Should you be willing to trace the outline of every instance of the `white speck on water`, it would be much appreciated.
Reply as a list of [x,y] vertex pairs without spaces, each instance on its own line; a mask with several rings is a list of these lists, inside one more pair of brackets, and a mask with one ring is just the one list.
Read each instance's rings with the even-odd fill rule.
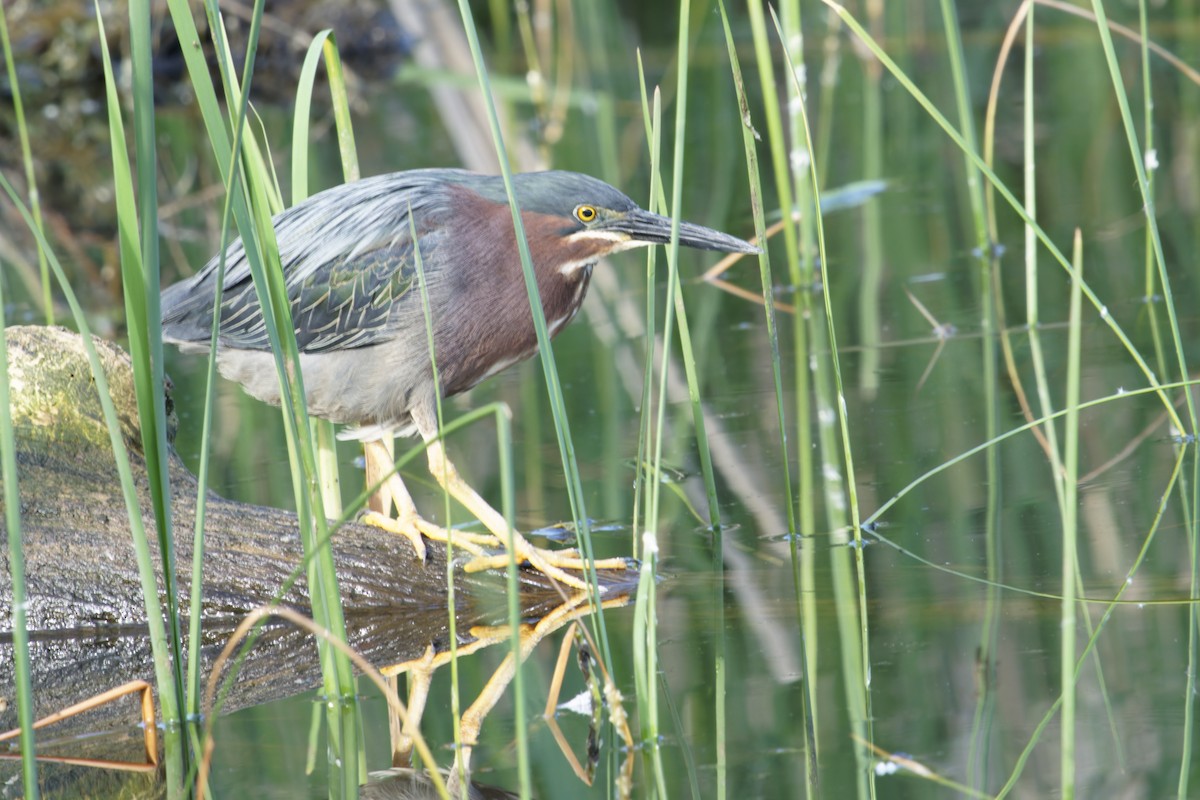
[[592,699],[590,691],[582,691],[573,698],[559,705],[557,709],[578,714],[584,716],[590,716],[592,712]]

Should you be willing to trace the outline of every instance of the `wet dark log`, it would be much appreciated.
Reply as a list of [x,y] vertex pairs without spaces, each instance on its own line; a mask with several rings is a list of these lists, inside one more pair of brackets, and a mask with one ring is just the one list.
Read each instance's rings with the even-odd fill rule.
[[[140,582],[110,441],[80,337],[62,328],[16,327],[6,330],[17,453],[37,717],[134,678],[153,679]],[[439,652],[448,648],[444,547],[430,542],[426,562],[417,560],[407,539],[367,526],[348,523],[334,538],[333,545],[351,644],[379,667],[419,658],[431,644]],[[208,663],[246,612],[271,601],[301,563],[297,518],[290,512],[232,502],[209,493],[206,503],[202,653]],[[315,647],[306,634],[278,625],[265,635],[243,667],[226,711],[296,693],[320,682]],[[153,527],[128,356],[113,344],[95,339],[135,472],[143,518],[152,533]],[[471,643],[473,627],[505,623],[501,574],[470,574],[455,572],[459,645]],[[195,479],[172,451],[170,465],[180,605],[186,609],[197,489]],[[522,571],[522,605],[526,619],[537,619],[562,600],[540,573]],[[12,592],[6,547],[0,571],[0,665],[11,665]],[[310,606],[303,574],[281,601],[305,613]],[[12,669],[0,668],[0,698],[12,698]],[[0,731],[16,725],[14,703],[0,710]],[[605,576],[618,595],[635,572]],[[105,716],[89,715],[80,725],[94,732]],[[131,715],[126,705],[115,715],[127,724]]]

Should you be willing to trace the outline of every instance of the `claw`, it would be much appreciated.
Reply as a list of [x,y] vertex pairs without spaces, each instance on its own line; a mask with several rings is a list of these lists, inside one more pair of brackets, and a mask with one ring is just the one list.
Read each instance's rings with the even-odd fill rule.
[[[589,588],[588,582],[581,576],[574,575],[564,570],[584,572],[591,563],[581,557],[574,551],[555,551],[536,548],[520,540],[512,555],[502,554],[477,557],[463,566],[464,571],[469,572],[506,568],[514,556],[519,564],[528,563],[541,572],[571,588],[585,590]],[[619,557],[595,561],[596,570],[629,570],[629,559]]]
[[[505,518],[477,494],[461,477],[446,455],[437,433],[437,423],[431,409],[413,411],[413,419],[427,443],[427,455],[430,472],[443,488],[478,519],[490,533],[478,534],[447,530],[422,519],[394,467],[390,454],[382,442],[368,442],[367,461],[376,471],[387,476],[381,482],[388,498],[380,503],[385,508],[393,501],[399,513],[397,520],[377,512],[367,513],[363,522],[407,536],[419,556],[424,561],[425,549],[422,535],[436,541],[450,542],[475,557],[463,567],[468,572],[505,568],[514,557],[519,564],[526,562],[555,581],[577,590],[589,590],[589,583],[581,576],[566,571],[582,572],[593,566],[575,550],[554,551],[535,547],[516,531],[510,532]],[[626,570],[631,568],[631,562],[624,558],[611,558],[593,563],[596,569]],[[512,541],[511,553],[491,554],[489,548],[503,548]]]
[[361,517],[361,521],[365,524],[407,537],[412,545],[419,560],[425,562],[427,551],[420,529],[413,519],[405,520],[396,519],[375,511],[368,511]]

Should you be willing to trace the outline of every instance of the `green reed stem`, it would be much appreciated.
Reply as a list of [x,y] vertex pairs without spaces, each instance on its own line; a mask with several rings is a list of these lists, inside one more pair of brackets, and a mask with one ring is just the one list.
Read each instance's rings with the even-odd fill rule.
[[21,505],[17,467],[15,435],[12,424],[9,373],[8,368],[5,312],[4,281],[0,280],[0,475],[3,485],[9,583],[12,596],[12,648],[18,723],[21,730],[19,741],[22,769],[22,788],[28,800],[38,800],[39,786],[36,759],[32,688],[27,620],[27,602],[21,519]]
[[[789,283],[794,287],[797,310],[791,320],[793,392],[795,399],[797,490],[794,495],[789,492],[787,513],[794,588],[803,633],[806,675],[816,675],[820,636],[815,603],[816,549],[802,544],[817,531],[814,504],[806,499],[818,496],[814,457],[824,457],[828,450],[814,446],[813,428],[816,423],[819,438],[826,428],[819,410],[828,408],[820,389],[825,366],[821,360],[812,360],[813,353],[821,350],[814,333],[814,303],[811,291],[816,279],[809,210],[816,207],[810,196],[806,207],[792,197],[794,188],[806,186],[804,180],[794,175],[789,156],[789,141],[783,130],[782,111],[774,73],[774,57],[761,6],[753,2],[747,7],[762,93],[767,140],[775,186],[783,215],[783,242]],[[815,767],[820,755],[819,709],[809,702],[810,730],[808,777],[809,792],[816,781]],[[788,461],[787,436],[785,428],[781,433],[785,468]],[[785,83],[785,91],[794,98],[804,97]],[[822,473],[831,476],[841,474],[836,465]],[[767,304],[774,304],[773,283],[768,292]],[[803,219],[803,229],[798,231],[797,212]],[[794,99],[791,104],[801,106],[806,100]],[[804,145],[806,155],[813,150]]]
[[[856,291],[859,338],[863,347],[858,366],[858,388],[865,402],[874,401],[880,389],[883,324],[881,317],[885,237],[882,225],[881,199],[866,201],[862,209],[861,245],[862,251],[862,268]],[[862,160],[863,177],[867,180],[878,180],[883,178],[884,124],[884,104],[882,71],[877,62],[867,60],[862,66],[862,101],[861,124],[863,145]],[[864,8],[868,15],[868,25],[878,33],[884,29],[884,4],[869,3]]]
[[[972,162],[972,156],[978,157],[979,151],[957,10],[952,0],[941,0],[940,6],[950,65],[958,123],[966,146],[964,153],[964,171],[975,241],[975,258],[981,271],[978,277],[984,399],[985,432],[991,438],[999,429],[998,370],[995,335],[998,313],[993,293],[996,282],[992,273],[997,266],[989,236],[984,193],[979,171]],[[990,576],[999,577],[1001,568],[999,519],[1002,476],[998,451],[989,450],[985,457],[987,495],[985,525],[986,567]],[[970,773],[980,764],[978,781],[972,773],[971,786],[983,786],[986,779],[994,695],[986,678],[981,687],[972,726],[970,763]],[[980,661],[986,677],[994,674],[996,642],[1001,609],[995,591],[989,588],[986,597],[986,608],[980,632]],[[1031,114],[1031,104],[1025,108]]]
[[[131,201],[122,209],[129,214],[129,224],[140,230],[139,259],[129,260],[131,253],[123,248],[122,273],[130,347],[142,440],[153,510],[157,524],[170,647],[174,664],[183,664],[169,478],[167,473],[168,455],[165,391],[161,332],[157,175],[150,11],[150,0],[135,0],[129,3],[129,37],[132,71],[134,146],[136,161],[136,206]],[[184,690],[182,668],[173,670],[174,706],[164,703],[163,714],[168,725],[178,722]],[[114,161],[120,160],[125,169],[127,155],[114,151]]]
[[[1196,602],[1188,603],[1188,656],[1184,692],[1184,721],[1181,739],[1180,774],[1177,790],[1177,797],[1182,800],[1191,796],[1190,785],[1196,722],[1197,666],[1200,662],[1200,611]],[[1189,557],[1190,561],[1190,598],[1200,597],[1200,538],[1194,534],[1195,513],[1200,504],[1200,460],[1195,455],[1196,443],[1190,446],[1193,457],[1193,467],[1190,487],[1185,486],[1181,494],[1184,498],[1190,497],[1192,503],[1184,503],[1184,518],[1190,537]],[[1180,458],[1190,449],[1178,447]]]
[[[639,518],[644,519],[643,526],[648,528],[647,497],[657,479],[649,468],[648,451],[653,434],[653,367],[655,351],[657,269],[658,247],[647,248],[646,263],[645,314],[644,329],[646,333],[644,355],[636,472],[631,531],[633,539],[631,552],[640,557],[641,540]],[[649,208],[653,208],[662,202],[660,158],[661,150],[661,92],[655,87],[652,103],[647,94],[647,84],[641,50],[637,54],[638,75],[644,126],[647,132],[650,170]]]
[[[1100,637],[1114,611],[1124,603],[1121,598],[1133,584],[1133,579],[1149,553],[1151,545],[1161,527],[1168,506],[1175,494],[1174,488],[1180,480],[1187,450],[1179,449],[1173,469],[1159,502],[1153,522],[1134,561],[1113,597],[1107,602],[1107,606],[1083,650],[1079,655],[1071,680],[1072,686],[1076,683],[1088,657],[1093,654]],[[1022,751],[1018,756],[1011,773],[994,800],[1002,800],[1013,790],[1042,735],[1053,720],[1065,697],[1061,693],[1038,723]],[[1081,597],[1079,602],[1101,602]],[[1193,602],[1188,601],[1188,606],[1195,606]],[[1198,590],[1194,586],[1192,597]],[[1078,406],[1083,409],[1087,404]],[[1065,410],[1060,415],[1068,414]]]
[[1060,662],[1062,687],[1062,716],[1060,728],[1060,790],[1065,800],[1075,797],[1075,744],[1076,586],[1078,566],[1077,538],[1078,530],[1078,474],[1081,329],[1082,240],[1080,231],[1076,228],[1073,261],[1075,268],[1071,287],[1067,378],[1063,490],[1063,536]]
[[[147,305],[157,306],[157,295],[148,305],[145,269],[139,244],[137,208],[122,119],[105,32],[97,5],[97,16],[104,71],[123,277],[129,335],[143,445],[152,490],[154,512],[160,523],[159,550],[165,572],[172,563],[173,549],[166,520],[169,506],[169,492],[164,488],[166,459],[154,460],[160,446],[165,448],[165,423],[156,428],[156,421],[163,418],[152,409],[155,395],[162,401],[162,381],[154,387],[150,339],[159,337],[149,326]],[[128,455],[113,413],[110,432],[127,506],[146,612],[162,714],[172,740],[181,717],[182,674],[171,666],[181,663],[174,574],[164,575],[168,614],[162,610],[159,584],[129,466]],[[181,748],[167,747],[167,785],[169,795],[181,792],[186,756]],[[60,268],[54,270],[66,295],[91,359],[95,357],[89,333]],[[102,400],[111,408],[106,382],[94,375]],[[34,230],[53,267],[56,263],[40,231]],[[157,204],[146,209],[147,218],[157,213]],[[93,372],[100,370],[98,362],[93,362]],[[164,617],[169,618],[169,628],[164,627]],[[157,275],[157,263],[151,268]]]
[[[570,432],[561,385],[553,355],[521,215],[512,190],[512,173],[491,90],[490,77],[484,62],[472,13],[466,0],[459,0],[459,7],[466,31],[480,88],[487,108],[489,125],[496,149],[509,202],[539,349],[539,354],[547,384],[567,485],[581,553],[590,561],[593,557],[593,548],[574,447]],[[587,571],[594,590],[596,582],[595,569]],[[603,616],[596,602],[599,626],[603,631]]]
[[[347,638],[331,548],[315,544],[324,540],[328,524],[317,474],[317,467],[289,298],[270,215],[282,205],[270,160],[252,138],[242,140],[241,151],[248,180],[247,227],[239,226],[263,320],[272,348],[282,401],[282,410],[302,542],[305,552],[315,552],[308,575],[314,620],[344,642]],[[319,640],[329,733],[328,761],[331,793],[353,797],[358,785],[358,728],[355,681],[348,657]],[[248,92],[248,82],[253,73],[254,48],[248,49],[242,89],[238,83],[218,10],[210,0],[206,5],[226,94],[232,107],[241,107]],[[252,35],[263,11],[259,4],[252,19]]]
[[[1119,107],[1126,140],[1143,202],[1143,208],[1158,270],[1158,277],[1162,290],[1177,361],[1178,373],[1182,378],[1189,375],[1176,307],[1168,274],[1158,225],[1153,186],[1147,174],[1145,152],[1138,142],[1135,125],[1124,86],[1124,80],[1115,52],[1104,6],[1100,0],[1093,0],[1093,9],[1096,19],[1098,33],[1113,84],[1114,94]],[[1190,392],[1185,395],[1188,410],[1189,430],[1193,435],[1197,433],[1197,412],[1194,398]]]
[[[513,189],[512,174],[490,86],[489,75],[483,58],[473,17],[467,0],[459,0],[459,8],[467,36],[479,85],[484,101],[511,212],[515,237],[519,250],[524,278],[557,435],[580,552],[589,563],[587,571],[589,591],[601,642],[602,658],[611,666],[606,632],[598,595],[598,581],[593,561],[594,551],[579,471],[558,373],[554,358],[523,222]],[[517,592],[516,571],[509,567],[510,621],[513,632],[513,648],[516,665],[514,691],[517,701],[515,725],[519,737],[525,735],[524,711],[519,699],[524,697],[519,641],[517,635],[519,619],[515,598]],[[525,762],[520,768],[523,794],[528,792],[529,765]],[[528,761],[527,745],[519,748],[519,756]],[[508,514],[511,518],[511,501]]]
[[[660,798],[666,798],[665,777],[659,740],[659,719],[657,653],[657,580],[658,541],[657,537],[658,501],[662,486],[660,478],[663,408],[666,404],[665,380],[659,384],[657,413],[652,400],[643,405],[645,447],[638,450],[645,453],[646,462],[638,462],[646,490],[641,528],[641,532],[640,555],[642,561],[635,604],[633,655],[634,675],[643,761]],[[661,162],[662,98],[660,90],[656,87],[650,112],[651,204],[662,204]],[[653,298],[656,286],[649,285],[647,295],[647,351],[644,398],[653,398],[654,333]],[[669,302],[665,309],[664,332],[662,336],[664,359],[669,349],[672,306]]]
[[[52,272],[69,307],[86,353],[112,447],[123,497],[128,515],[143,597],[147,607],[147,622],[164,717],[168,714],[165,702],[174,697],[169,650],[152,557],[127,450],[116,411],[113,405],[107,379],[93,344],[91,331],[83,311],[61,265],[42,232],[37,229],[31,213],[4,174],[0,171],[0,185],[13,203],[46,255]],[[169,790],[173,792],[181,785],[182,766],[176,759],[177,753],[168,752],[167,775]],[[102,47],[102,56],[108,51]]]
[[[1073,266],[1040,226],[1024,212],[1022,205],[1008,188],[967,143],[962,136],[937,109],[929,98],[918,88],[846,9],[831,0],[822,0],[834,9],[854,34],[884,65],[912,97],[970,159],[978,169],[1021,219],[1036,232],[1038,239],[1069,276]],[[1174,425],[1182,430],[1184,426],[1159,380],[1121,326],[1109,312],[1107,307],[1085,282],[1082,288],[1084,295],[1099,313],[1101,318],[1126,351],[1157,393],[1166,413]]]
[[[197,497],[193,536],[193,557],[190,599],[189,642],[199,642],[201,634],[204,540],[212,434],[212,425],[217,375],[217,350],[219,342],[219,325],[214,321],[210,337],[210,350],[206,365],[205,395],[203,407],[200,459],[197,476]],[[223,297],[226,268],[226,254],[234,196],[231,186],[227,184],[222,208],[215,298]],[[199,673],[201,662],[199,649],[194,647],[189,649],[187,684],[189,688],[187,703],[189,718],[200,717],[201,690]],[[229,155],[231,160],[224,174],[235,175],[239,172],[240,145],[245,126],[245,102],[239,108],[233,130],[233,144]]]
[[[789,466],[788,425],[784,395],[777,314],[774,301],[774,281],[765,234],[766,228],[761,177],[754,129],[751,123],[751,113],[734,40],[723,0],[719,0],[719,4],[733,79],[743,124],[742,135],[756,239],[763,247],[759,259],[759,275],[763,300],[767,339],[769,343],[776,416],[779,427],[781,482],[786,500],[788,528],[790,535],[796,536],[795,504]],[[807,555],[808,577],[797,580],[795,588],[797,596],[801,598],[802,611],[800,615],[802,634],[799,639],[803,654],[805,690],[802,743],[805,751],[806,790],[809,798],[817,796],[818,759],[816,729],[815,665],[816,645],[815,592],[801,592],[801,586],[812,586],[813,548],[801,546],[802,563]],[[807,454],[800,454],[799,458],[806,463],[811,461]],[[808,424],[801,424],[801,428],[807,430]]]
[[[45,234],[40,198],[19,81],[13,56],[5,11],[0,2],[0,45],[3,51],[10,92],[12,97],[16,130],[24,168],[29,205],[37,229]],[[48,325],[55,325],[55,316],[50,272],[45,254],[39,248],[38,257],[44,321]]]
[[[247,156],[249,164],[259,166],[246,174],[267,175],[266,161],[252,140],[233,150],[205,59],[199,48],[185,47],[181,49],[205,127],[227,190],[232,193],[232,211],[258,288],[263,287],[264,257],[262,239],[271,229],[265,209],[258,211],[258,226],[252,223],[248,199],[240,179],[243,170],[231,169],[234,153]],[[329,548],[325,546],[310,575],[314,614],[322,625],[344,639],[344,627]],[[331,702],[331,763],[348,767],[335,766],[331,771],[331,781],[341,776],[341,794],[352,793],[357,784],[356,771],[344,755],[357,751],[357,727],[337,702]],[[329,648],[321,646],[325,694],[331,698],[353,698],[353,679],[346,659],[336,654],[327,657]],[[218,59],[231,107],[241,107],[241,94],[236,91],[218,10],[210,1],[205,7],[218,54],[226,57]],[[168,7],[181,42],[199,41],[190,7],[184,0],[168,0]],[[299,436],[297,428],[284,413],[294,477],[315,465],[312,457],[296,456],[296,446],[312,454],[308,435]],[[279,334],[273,307],[260,296],[264,319],[275,353],[277,373],[286,378],[278,344]],[[317,526],[325,526],[324,512],[313,515],[307,498],[298,491],[297,506],[302,516],[302,532],[311,532],[315,515]],[[255,192],[261,208],[266,203],[270,190],[257,179]],[[294,488],[306,485],[298,476],[293,482]],[[312,539],[304,535],[306,550]],[[292,334],[290,318],[285,333]],[[294,335],[290,335],[293,352],[295,352]],[[282,396],[294,397],[286,388]],[[303,406],[303,391],[298,396]],[[277,202],[277,194],[270,197]]]
[[[446,543],[446,555],[445,576],[447,593],[446,602],[450,659],[451,691],[451,710],[452,720],[461,720],[461,706],[457,627],[457,601],[454,577],[453,538],[451,534]],[[437,361],[433,315],[430,303],[425,269],[415,219],[410,205],[408,212],[409,236],[414,245],[414,267],[417,274],[433,383],[436,387],[441,385]],[[451,504],[448,490],[444,486],[442,492],[445,526],[448,531],[452,530]],[[436,413],[439,438],[445,437],[442,397],[440,391],[436,395]],[[509,579],[508,599],[510,625],[516,614],[510,606],[516,601],[516,594],[512,589],[516,584],[515,576]],[[456,749],[461,749],[463,744],[459,725],[453,724],[452,731]],[[511,537],[507,544],[511,553],[513,548],[511,533],[513,529],[511,517],[505,516]],[[519,639],[515,634],[512,638],[515,658],[519,658]],[[465,772],[459,776],[464,788],[469,782],[469,776]],[[528,774],[522,773],[521,787],[527,787]],[[507,419],[504,412],[496,414],[497,422]],[[527,746],[519,732],[518,748]],[[516,570],[515,559],[509,559],[509,568]],[[460,772],[465,770],[465,765],[459,763]],[[431,763],[428,768],[433,771],[437,766]]]
[[[359,170],[348,98],[336,39],[331,29],[326,29],[318,33],[310,43],[301,71],[297,89],[292,131],[292,206],[308,198],[308,151],[310,110],[317,66],[324,60],[333,104],[335,122],[345,183],[359,179]],[[311,420],[316,436],[315,447],[324,509],[332,517],[340,515],[342,506],[340,481],[334,425],[327,420]]]
[[[682,215],[682,188],[686,138],[688,78],[689,74],[690,0],[680,0],[676,66],[677,90],[674,161],[672,169],[672,201],[667,211],[672,219],[672,234],[668,249],[668,291],[673,300],[679,332],[681,356],[683,360],[693,423],[708,507],[707,525],[715,531],[721,524],[713,466],[700,394],[699,381],[689,325],[678,274],[678,225]],[[669,334],[669,327],[664,336],[664,358],[667,351],[666,338]]]
[[[862,527],[844,386],[838,352],[835,320],[830,293],[827,289],[823,295],[827,340],[819,340],[820,326],[813,326],[813,347],[829,352],[827,370],[821,370],[823,359],[818,362],[816,385],[818,399],[824,394],[828,402],[836,396],[836,402],[823,407],[832,414],[819,412],[818,417],[836,417],[839,429],[835,435],[831,425],[821,425],[822,455],[826,463],[824,470],[827,514],[844,521],[848,513],[852,539],[844,544],[852,547],[857,595],[849,579],[844,547],[835,547],[831,552],[834,565],[834,589],[841,637],[843,673],[852,729],[862,742],[873,742],[868,612]],[[807,166],[810,176],[821,285],[830,286],[819,188],[816,184],[815,164],[810,159]],[[875,797],[874,771],[869,768],[870,756],[865,745],[854,748],[858,768],[858,789],[860,796]],[[805,103],[798,103],[808,152],[813,151],[811,128]],[[788,74],[795,82],[797,73],[785,48],[784,61]],[[841,463],[844,467],[844,476],[833,467],[838,458],[836,445],[839,434],[841,442]],[[844,531],[844,525],[832,526],[834,543],[838,542],[837,531]],[[782,37],[782,32],[775,17],[776,32]],[[857,610],[857,628],[851,618]],[[832,387],[824,384],[832,377]]]
[[[1166,353],[1158,318],[1158,303],[1154,300],[1158,287],[1153,234],[1148,228],[1145,235],[1144,250],[1144,301],[1149,319],[1148,324],[1154,347],[1155,363],[1160,374],[1167,374]],[[1138,0],[1143,99],[1142,115],[1143,113],[1144,148],[1147,153],[1156,152],[1153,113],[1152,75],[1150,67],[1150,33],[1147,17],[1146,1]],[[1155,196],[1155,183],[1156,169],[1147,169],[1147,193]]]
[[[1099,36],[1120,113],[1126,140],[1141,196],[1151,246],[1156,264],[1177,364],[1178,375],[1184,379],[1190,375],[1175,301],[1169,277],[1158,223],[1154,187],[1147,170],[1146,150],[1138,142],[1135,122],[1130,108],[1121,68],[1116,55],[1104,5],[1100,0],[1093,0],[1092,6]],[[1194,720],[1190,713],[1194,699],[1196,672],[1200,667],[1195,649],[1189,648],[1184,743],[1187,748],[1182,756],[1185,764],[1190,764],[1190,745]],[[1185,491],[1181,497],[1185,517],[1190,519],[1187,530],[1193,552],[1200,550],[1200,516],[1196,516],[1196,501],[1200,486],[1193,485],[1190,492]],[[1193,445],[1200,430],[1195,399],[1192,392],[1185,392],[1188,426],[1184,426],[1173,417],[1179,431],[1190,436]],[[1200,475],[1200,450],[1192,446],[1193,474]],[[1189,612],[1190,631],[1194,632],[1200,618],[1193,607]],[[1146,104],[1153,103],[1149,88],[1149,71],[1145,70]],[[1140,12],[1143,26],[1142,44],[1146,48],[1145,7]],[[1147,114],[1147,149],[1152,141],[1152,127]],[[1181,788],[1186,785],[1186,768],[1181,775]]]

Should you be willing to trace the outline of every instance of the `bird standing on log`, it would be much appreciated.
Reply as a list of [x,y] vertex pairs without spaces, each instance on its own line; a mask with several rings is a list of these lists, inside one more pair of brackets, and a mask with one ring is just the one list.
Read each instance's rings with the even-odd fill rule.
[[[450,532],[421,518],[393,463],[387,443],[393,436],[419,433],[426,442],[430,473],[491,532],[491,536],[453,532],[455,543],[478,556],[467,570],[502,563],[485,557],[485,547],[504,547],[510,533],[503,517],[459,476],[438,438],[437,400],[459,393],[537,352],[537,341],[503,179],[452,169],[422,169],[378,176],[330,188],[280,213],[273,220],[299,353],[308,411],[315,416],[354,426],[338,436],[363,440],[369,474],[388,475],[366,520],[406,535],[422,558],[426,549],[421,535],[445,542]],[[579,312],[596,262],[612,253],[670,241],[672,219],[645,211],[619,191],[597,179],[573,172],[547,171],[512,176],[549,334],[554,337]],[[193,276],[162,291],[163,336],[186,352],[209,350],[214,308],[219,306],[218,366],[223,375],[242,384],[253,397],[279,405],[280,389],[266,328],[241,240],[226,249],[223,296],[216,303],[218,257]],[[577,552],[537,549],[513,531],[515,557],[568,584],[581,587],[579,579],[563,571],[585,566]],[[710,251],[756,253],[759,249],[733,236],[681,221],[679,244]],[[437,371],[435,381],[416,263],[418,254],[426,285]],[[394,501],[398,515],[387,516]]]

